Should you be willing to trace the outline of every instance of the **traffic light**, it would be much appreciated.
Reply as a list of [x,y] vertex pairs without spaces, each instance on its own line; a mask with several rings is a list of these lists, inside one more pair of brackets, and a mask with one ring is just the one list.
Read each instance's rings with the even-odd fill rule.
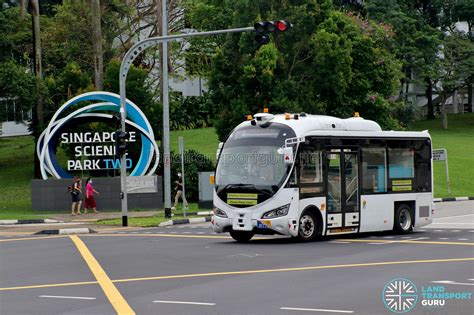
[[128,137],[128,133],[120,130],[117,130],[115,133],[115,141],[116,151],[116,155],[121,156],[125,155],[127,152],[127,146],[126,141]]
[[259,45],[263,45],[268,44],[270,40],[269,33],[278,32],[284,32],[291,28],[292,26],[291,22],[287,20],[280,20],[276,21],[267,21],[257,22],[253,25],[256,33],[255,40]]

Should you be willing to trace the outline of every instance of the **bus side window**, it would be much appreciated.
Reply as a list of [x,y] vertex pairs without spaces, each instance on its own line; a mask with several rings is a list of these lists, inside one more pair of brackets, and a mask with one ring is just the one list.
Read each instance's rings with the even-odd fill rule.
[[387,181],[386,158],[386,150],[383,146],[379,148],[362,148],[362,170],[363,184],[362,182],[363,193],[382,193],[387,191]]
[[303,150],[300,155],[299,164],[300,192],[303,194],[318,194],[323,192],[323,183],[322,160],[322,151]]

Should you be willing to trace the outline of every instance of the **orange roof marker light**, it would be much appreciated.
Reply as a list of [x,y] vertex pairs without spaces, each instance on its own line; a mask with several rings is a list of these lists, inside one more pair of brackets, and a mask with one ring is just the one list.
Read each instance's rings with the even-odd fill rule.
[[247,120],[249,121],[253,119],[253,116],[251,115],[247,115]]
[[291,119],[291,115],[289,113],[285,113],[285,120],[290,120]]
[[354,112],[354,117],[360,117],[360,116],[359,112]]
[[266,107],[264,107],[263,110],[264,113],[269,113],[269,109]]

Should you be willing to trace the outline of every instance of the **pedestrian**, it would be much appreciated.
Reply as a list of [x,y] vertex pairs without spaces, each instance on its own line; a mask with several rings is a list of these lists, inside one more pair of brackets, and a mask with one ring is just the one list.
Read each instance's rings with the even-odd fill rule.
[[92,184],[92,180],[89,176],[86,181],[86,193],[85,200],[84,213],[86,214],[88,213],[88,209],[92,209],[95,214],[99,212],[96,209],[96,202],[94,197],[94,193],[101,194],[93,188]]
[[184,206],[187,210],[188,206],[188,203],[185,196],[183,192],[183,182],[182,175],[179,171],[178,174],[178,180],[174,182],[176,183],[175,190],[176,192],[174,205],[171,210],[175,210],[180,198],[181,197],[184,203]]
[[82,214],[80,210],[82,201],[81,200],[81,195],[82,191],[81,187],[82,183],[80,178],[76,175],[73,180],[73,184],[71,188],[72,205],[71,208],[71,215],[75,216],[76,215],[80,215]]

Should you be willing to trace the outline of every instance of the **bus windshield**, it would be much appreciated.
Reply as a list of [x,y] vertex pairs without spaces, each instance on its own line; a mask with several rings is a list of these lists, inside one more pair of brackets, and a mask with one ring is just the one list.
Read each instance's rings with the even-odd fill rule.
[[276,123],[270,123],[264,127],[258,126],[246,126],[238,129],[231,134],[224,145],[221,152],[216,172],[216,190],[221,199],[226,200],[226,193],[235,191],[239,192],[243,191],[257,193],[259,202],[267,199],[277,191],[284,182],[289,172],[291,165],[285,164],[282,153],[277,151],[284,146],[285,139],[295,137],[295,133],[290,127]]

